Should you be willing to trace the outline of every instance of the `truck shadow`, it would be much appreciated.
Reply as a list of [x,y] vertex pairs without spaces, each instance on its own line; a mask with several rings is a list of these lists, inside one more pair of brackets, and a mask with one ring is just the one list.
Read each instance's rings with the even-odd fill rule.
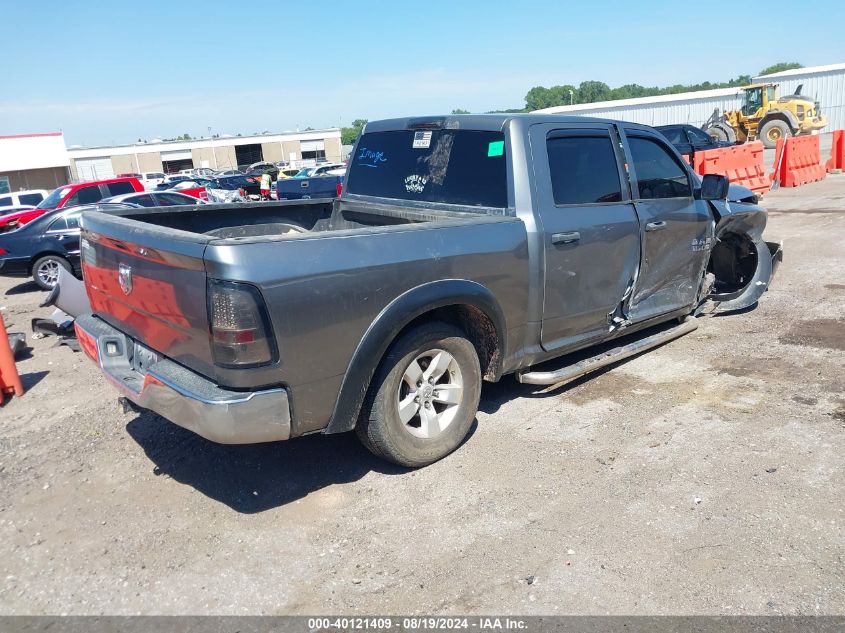
[[[168,476],[241,513],[251,514],[282,506],[328,486],[355,482],[371,471],[393,476],[411,471],[377,458],[361,445],[354,433],[329,435],[315,434],[284,442],[247,445],[224,445],[213,443],[150,412],[144,412],[129,422],[126,428],[131,437],[139,444],[154,465],[154,474]],[[467,437],[472,435],[476,426],[475,421]]]

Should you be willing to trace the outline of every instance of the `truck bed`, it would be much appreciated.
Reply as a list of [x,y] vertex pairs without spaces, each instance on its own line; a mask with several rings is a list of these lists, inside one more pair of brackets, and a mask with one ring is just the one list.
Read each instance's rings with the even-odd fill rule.
[[[528,302],[528,257],[525,225],[514,216],[349,201],[324,199],[233,205],[203,205],[189,208],[131,209],[112,214],[86,212],[82,218],[82,264],[88,292],[95,315],[138,343],[228,389],[245,390],[283,384],[296,396],[298,413],[293,435],[324,427],[334,403],[320,395],[337,388],[361,338],[382,310],[408,290],[449,279],[466,279],[513,299],[505,302],[519,313],[505,315],[514,323],[523,323]],[[214,364],[210,345],[207,284],[209,279],[248,283],[258,289],[266,302],[280,357],[269,365],[247,369],[231,369]],[[129,292],[120,282],[130,275],[132,280]]]

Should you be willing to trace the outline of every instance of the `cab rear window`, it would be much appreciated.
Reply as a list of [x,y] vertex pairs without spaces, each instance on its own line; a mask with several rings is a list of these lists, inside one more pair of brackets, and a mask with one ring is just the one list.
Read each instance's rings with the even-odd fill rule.
[[495,208],[507,208],[507,175],[504,136],[503,132],[445,129],[441,130],[401,130],[367,133],[361,137],[350,160],[346,185],[348,193],[404,200]]

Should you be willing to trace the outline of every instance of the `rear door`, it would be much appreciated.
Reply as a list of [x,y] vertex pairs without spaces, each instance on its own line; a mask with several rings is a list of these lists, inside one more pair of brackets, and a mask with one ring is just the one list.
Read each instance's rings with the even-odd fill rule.
[[572,345],[587,339],[605,336],[615,316],[624,314],[624,304],[634,281],[640,257],[639,222],[623,175],[624,171],[617,132],[611,124],[536,124],[529,131],[535,178],[536,212],[541,223],[544,252],[544,298],[541,341],[544,348],[551,349]]
[[79,264],[80,240],[80,230],[79,223],[80,211],[69,211],[59,215],[48,227],[45,233],[52,239],[53,243],[63,250],[63,254],[67,260],[73,264],[74,268],[78,268]]
[[642,261],[630,308],[630,320],[641,321],[692,305],[695,301],[713,237],[714,223],[706,202],[694,199],[693,181],[689,169],[671,146],[655,133],[639,128],[626,128],[623,141],[629,156],[629,172],[634,203],[642,228]]

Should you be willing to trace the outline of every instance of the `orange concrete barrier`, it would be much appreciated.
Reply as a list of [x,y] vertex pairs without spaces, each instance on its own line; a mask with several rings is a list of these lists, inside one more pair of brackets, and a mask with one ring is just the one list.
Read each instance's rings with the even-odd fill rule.
[[765,170],[763,159],[763,145],[759,142],[754,142],[741,145],[698,152],[694,154],[694,171],[700,175],[711,174],[718,174],[727,176],[731,182],[744,186],[756,192],[764,192],[769,190],[771,186],[771,181]]
[[841,170],[845,170],[845,130],[837,130],[833,132],[833,142],[830,159],[826,162],[826,171],[830,172],[836,169]]
[[776,153],[776,161],[771,179],[783,187],[795,187],[808,183],[823,180],[826,176],[826,171],[821,161],[819,135],[810,135],[777,140]]
[[24,393],[23,386],[15,363],[14,356],[9,341],[2,315],[0,313],[0,403],[4,399],[6,394],[13,394],[21,397]]

